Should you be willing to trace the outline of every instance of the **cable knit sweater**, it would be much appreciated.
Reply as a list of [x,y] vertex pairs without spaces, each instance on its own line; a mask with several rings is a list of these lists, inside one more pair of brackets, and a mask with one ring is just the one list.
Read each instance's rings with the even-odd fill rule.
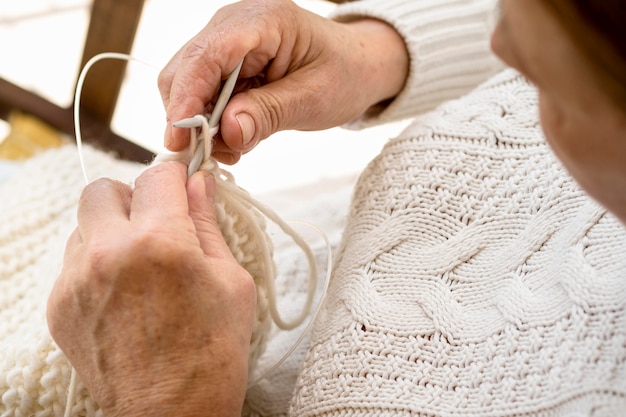
[[470,87],[474,81],[489,77],[499,65],[489,56],[487,35],[494,22],[493,1],[380,1],[369,0],[342,7],[334,17],[342,21],[365,15],[389,21],[404,35],[412,59],[409,83],[394,104],[375,115],[369,114],[355,124],[360,126],[402,117],[439,105],[436,109],[417,118],[399,137],[391,141],[361,175],[355,190],[350,214],[336,262],[325,308],[318,319],[291,406],[292,416],[626,416],[626,230],[616,219],[583,193],[546,146],[538,120],[536,91],[525,79],[511,69],[494,76],[468,95],[443,104],[437,102]]

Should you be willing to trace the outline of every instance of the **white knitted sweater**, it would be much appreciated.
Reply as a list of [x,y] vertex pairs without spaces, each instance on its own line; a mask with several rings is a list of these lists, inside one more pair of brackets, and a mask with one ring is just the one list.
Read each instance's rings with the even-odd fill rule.
[[[611,215],[584,194],[551,153],[538,123],[536,90],[515,72],[507,69],[464,97],[441,105],[435,110],[418,118],[397,138],[392,140],[363,173],[357,185],[323,314],[318,319],[289,413],[294,416],[626,416],[626,229]],[[375,120],[364,118],[360,125],[396,118],[431,107],[498,68],[488,53],[488,28],[493,22],[492,1],[368,1],[345,6],[335,16],[346,21],[356,15],[374,16],[394,24],[404,36],[412,58],[411,77],[403,94]],[[463,54],[474,56],[473,72],[464,77],[467,68]]]
[[425,116],[392,141],[369,166],[358,183],[323,314],[318,320],[290,413],[295,416],[363,416],[398,415],[433,416],[626,416],[626,231],[617,220],[579,190],[544,143],[536,118],[535,91],[518,74],[508,70],[465,98],[452,102]]

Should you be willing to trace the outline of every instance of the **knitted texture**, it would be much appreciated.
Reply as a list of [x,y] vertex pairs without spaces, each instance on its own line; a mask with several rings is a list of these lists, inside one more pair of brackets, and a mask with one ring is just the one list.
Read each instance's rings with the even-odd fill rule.
[[[84,182],[81,175],[75,147],[65,147],[44,153],[30,159],[7,180],[0,184],[0,212],[4,213],[0,228],[0,373],[0,416],[63,416],[71,368],[65,356],[52,341],[47,328],[45,314],[47,298],[54,282],[61,269],[65,242],[76,225],[76,207]],[[138,166],[116,162],[112,158],[100,156],[88,150],[85,155],[91,174],[97,177],[108,175],[127,181],[140,172]],[[97,405],[82,388],[76,400],[76,410],[81,409],[88,415],[99,415]]]
[[[52,341],[46,325],[45,312],[48,295],[61,268],[65,243],[76,224],[76,209],[79,196],[84,186],[75,146],[65,146],[57,150],[48,151],[29,160],[7,180],[0,184],[0,210],[4,217],[0,230],[0,416],[63,416],[71,368],[64,355]],[[251,273],[257,285],[257,319],[253,329],[250,358],[252,369],[263,351],[271,324],[263,280],[274,280],[275,276],[266,277],[262,272],[267,270],[259,264],[260,250],[273,248],[269,235],[262,241],[250,237],[251,226],[239,215],[241,211],[226,205],[218,190],[215,201],[217,219],[225,239],[238,262]],[[107,154],[85,147],[85,160],[93,178],[107,176],[129,183],[145,166],[119,161]],[[74,415],[99,415],[99,408],[81,384],[74,403]],[[257,226],[265,231],[265,219],[243,202]],[[272,263],[271,269],[275,274],[275,267]]]
[[290,412],[295,416],[592,416],[626,416],[626,230],[615,218],[586,196],[560,165],[545,142],[537,119],[536,92],[517,72],[504,71],[464,98],[448,103],[419,118],[396,139],[392,140],[360,176],[324,309],[318,318]]

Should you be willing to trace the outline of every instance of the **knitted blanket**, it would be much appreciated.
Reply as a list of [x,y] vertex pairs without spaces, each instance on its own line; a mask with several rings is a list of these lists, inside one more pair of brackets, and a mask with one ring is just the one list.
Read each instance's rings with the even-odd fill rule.
[[626,229],[611,215],[584,194],[551,153],[537,120],[536,90],[514,71],[505,71],[468,95],[417,119],[401,136],[391,141],[359,178],[325,307],[317,321],[291,410],[292,416],[626,416]]
[[[47,298],[53,283],[61,269],[65,242],[76,225],[76,209],[79,195],[84,185],[75,147],[68,146],[43,153],[27,161],[0,185],[0,210],[3,214],[0,233],[0,416],[62,416],[65,408],[66,391],[69,384],[71,368],[64,355],[52,341],[47,329],[45,314]],[[140,171],[140,166],[116,161],[111,157],[88,150],[85,155],[93,177],[109,176],[129,183]],[[82,388],[77,405],[89,415],[95,415],[98,408]]]
[[[4,217],[0,225],[0,416],[63,416],[71,368],[65,356],[52,341],[47,328],[45,316],[47,297],[61,268],[65,243],[76,224],[77,201],[84,185],[76,149],[72,144],[30,158],[0,182],[0,211]],[[268,196],[270,204],[278,205],[275,210],[286,220],[304,220],[318,224],[325,231],[333,246],[338,243],[348,205],[352,181],[345,181],[338,187],[332,187],[333,192],[315,195],[302,190],[287,190],[283,193]],[[279,311],[287,318],[298,316],[306,298],[308,265],[301,251],[286,237],[270,226],[278,276],[276,282]],[[273,373],[248,390],[244,415],[284,415],[306,350],[306,341]],[[119,161],[112,156],[86,146],[84,152],[90,178],[108,177],[129,183],[144,169],[143,165]],[[264,374],[284,355],[304,329],[306,323],[292,331],[281,331],[274,325],[269,331],[269,340],[251,375],[252,380]],[[101,415],[100,409],[80,382],[73,408],[73,415],[92,416]],[[310,244],[318,258],[321,274],[325,274],[326,245],[320,237],[296,228]],[[288,194],[293,194],[299,203],[295,204]]]

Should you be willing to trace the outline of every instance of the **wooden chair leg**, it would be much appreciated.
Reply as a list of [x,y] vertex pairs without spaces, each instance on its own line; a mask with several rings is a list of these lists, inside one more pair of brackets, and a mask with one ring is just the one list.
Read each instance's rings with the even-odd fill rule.
[[[81,110],[82,132],[85,140],[93,143],[100,148],[117,153],[120,158],[142,162],[149,161],[153,158],[152,152],[112,132],[109,126],[114,113],[126,66],[124,62],[104,61],[93,66],[86,78],[81,97]],[[90,22],[80,67],[95,55],[102,52],[111,52],[130,53],[145,0],[93,0]],[[33,93],[0,78],[0,117],[6,119],[12,109],[18,109],[34,115],[57,129],[70,135],[74,134],[73,110],[62,108]]]

